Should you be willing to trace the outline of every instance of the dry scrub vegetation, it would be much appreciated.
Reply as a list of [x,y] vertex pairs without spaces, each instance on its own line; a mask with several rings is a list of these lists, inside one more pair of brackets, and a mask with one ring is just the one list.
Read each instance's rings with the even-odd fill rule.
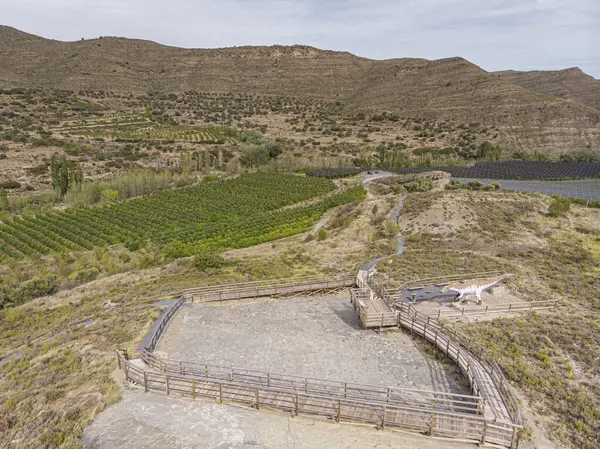
[[547,214],[551,199],[540,195],[503,192],[448,191],[413,194],[405,201],[405,212],[399,220],[400,229],[407,237],[407,251],[392,263],[393,277],[397,282],[439,275],[502,269],[517,274],[509,285],[521,296],[530,299],[559,299],[562,305],[557,313],[496,320],[490,322],[464,325],[462,330],[487,347],[536,413],[544,418],[538,423],[529,422],[530,427],[540,427],[562,446],[593,449],[600,446],[600,281],[600,211],[575,207],[563,218],[553,218]]
[[[295,274],[348,274],[353,272],[357,264],[370,256],[386,252],[391,240],[385,229],[384,218],[395,203],[394,199],[378,198],[342,206],[328,212],[311,232],[248,248],[227,252],[225,260],[181,259],[161,267],[137,268],[84,284],[72,289],[0,312],[0,354],[8,354],[18,349],[18,356],[0,367],[0,447],[17,448],[79,448],[81,433],[96,414],[119,399],[119,387],[110,374],[116,369],[115,348],[134,350],[161,310],[154,304],[170,292],[192,286],[260,279],[289,277]],[[327,236],[320,241],[316,238],[317,228],[326,230]]]

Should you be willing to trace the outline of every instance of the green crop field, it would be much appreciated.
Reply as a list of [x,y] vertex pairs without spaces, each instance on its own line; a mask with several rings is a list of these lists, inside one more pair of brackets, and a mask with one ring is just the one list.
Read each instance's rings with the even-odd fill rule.
[[[85,208],[42,214],[31,217],[7,219],[0,227],[0,258],[9,259],[38,258],[46,254],[65,250],[80,251],[121,243],[139,244],[148,240],[164,247],[173,258],[188,255],[199,251],[245,247],[306,231],[328,208],[364,198],[365,193],[362,187],[351,188],[336,193],[334,183],[327,179],[274,173],[254,173],[227,180],[163,192],[117,204],[94,208]],[[307,204],[287,207],[310,199],[316,199]]]
[[154,141],[165,142],[169,141],[178,142],[219,143],[235,143],[238,139],[237,131],[232,128],[223,126],[190,127],[174,125],[159,125],[153,122],[138,118],[133,116],[130,121],[120,121],[114,120],[107,122],[97,123],[93,122],[88,124],[66,127],[62,130],[75,134],[97,137],[109,138],[124,141]]

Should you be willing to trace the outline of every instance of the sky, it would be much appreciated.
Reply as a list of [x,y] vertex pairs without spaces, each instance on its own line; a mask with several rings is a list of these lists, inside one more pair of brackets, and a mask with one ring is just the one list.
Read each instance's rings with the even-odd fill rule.
[[517,70],[552,70],[576,66],[600,80],[600,0],[270,0],[99,0],[0,0],[0,23],[48,38],[70,41],[101,36],[115,36],[147,39],[168,45],[192,48],[210,48],[246,45],[303,44],[325,49],[348,51],[360,56],[376,59],[415,57],[430,59],[461,56],[489,71],[512,69]]

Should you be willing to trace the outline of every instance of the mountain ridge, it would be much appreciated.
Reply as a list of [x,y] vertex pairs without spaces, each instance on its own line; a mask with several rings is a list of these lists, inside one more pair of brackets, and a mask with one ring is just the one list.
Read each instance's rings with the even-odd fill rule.
[[[166,46],[152,41],[115,37],[107,37],[71,42],[51,40],[0,25],[0,59],[6,62],[0,66],[0,87],[40,87],[70,90],[107,91],[139,94],[151,91],[177,92],[192,91],[273,94],[336,101],[352,107],[395,112],[407,116],[418,116],[504,126],[515,130],[539,128],[553,136],[559,128],[565,142],[575,137],[577,146],[600,147],[600,137],[595,131],[600,121],[600,90],[596,101],[595,80],[582,72],[573,74],[538,74],[533,81],[521,72],[488,72],[460,56],[434,60],[415,58],[400,58],[374,60],[343,52],[325,50],[303,45],[245,46],[214,49],[192,49]],[[563,80],[574,78],[566,92],[557,88]]]

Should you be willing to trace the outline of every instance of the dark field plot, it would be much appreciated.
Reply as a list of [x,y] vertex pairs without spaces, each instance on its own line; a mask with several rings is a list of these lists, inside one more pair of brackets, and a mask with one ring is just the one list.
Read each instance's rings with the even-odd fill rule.
[[[535,192],[550,195],[560,194],[563,197],[588,201],[600,201],[600,179],[589,179],[587,180],[559,181],[533,181],[511,180],[502,180],[501,184],[504,189],[525,192]],[[497,180],[491,179],[478,179],[486,185]],[[464,184],[474,179],[466,178],[459,178]]]
[[[420,173],[437,170],[447,172],[456,178],[488,179],[503,180],[550,180],[583,179],[595,178],[600,176],[600,163],[582,162],[549,162],[527,161],[504,161],[500,162],[478,162],[471,166],[430,166],[403,168],[394,168],[388,169],[382,168],[376,169],[402,174]],[[351,168],[335,169],[312,170],[307,173],[313,176],[321,176],[331,178],[349,176],[369,169]]]

